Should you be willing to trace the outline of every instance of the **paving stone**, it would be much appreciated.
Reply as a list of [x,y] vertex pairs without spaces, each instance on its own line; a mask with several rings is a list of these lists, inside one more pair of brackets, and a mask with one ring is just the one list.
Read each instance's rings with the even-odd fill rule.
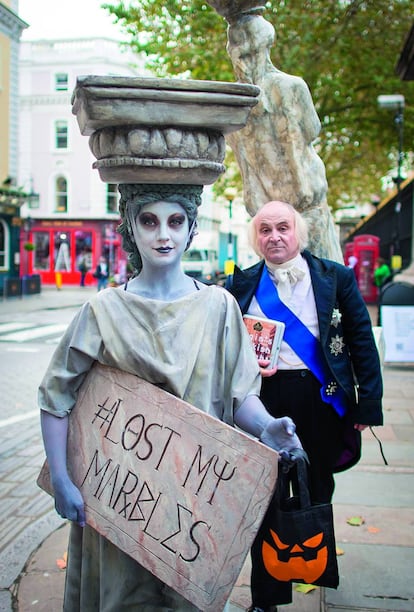
[[54,508],[54,503],[50,496],[46,495],[37,495],[29,501],[26,505],[19,510],[19,516],[26,517],[37,517],[46,513]]
[[354,610],[377,611],[386,610],[396,612],[414,612],[414,583],[412,577],[412,569],[414,565],[414,548],[353,544],[348,544],[346,554],[338,558],[340,574],[340,585],[337,591],[330,589],[325,590],[326,611],[340,610],[349,612]]
[[[337,542],[348,543],[346,542],[374,545],[379,544],[414,547],[414,520],[412,508],[396,508],[372,506],[366,506],[355,503],[347,504],[334,504],[335,533]],[[352,526],[347,523],[348,519],[357,516],[362,517],[365,523],[360,526]]]
[[12,612],[12,596],[10,590],[6,589],[0,588],[0,612]]

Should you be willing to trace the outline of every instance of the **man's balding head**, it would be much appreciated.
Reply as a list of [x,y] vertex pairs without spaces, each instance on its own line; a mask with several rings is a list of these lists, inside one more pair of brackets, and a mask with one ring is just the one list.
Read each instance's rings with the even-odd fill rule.
[[256,214],[252,220],[250,228],[250,242],[256,253],[267,261],[274,264],[284,263],[292,259],[308,245],[308,234],[306,222],[293,206],[288,203],[281,201],[269,201]]

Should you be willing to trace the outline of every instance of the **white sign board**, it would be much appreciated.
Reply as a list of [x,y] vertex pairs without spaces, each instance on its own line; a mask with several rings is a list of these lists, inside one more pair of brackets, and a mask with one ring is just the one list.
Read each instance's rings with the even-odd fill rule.
[[[85,502],[88,524],[201,609],[216,612],[223,609],[238,576],[269,502],[276,482],[278,454],[246,435],[137,377],[111,368],[95,365],[80,390],[78,402],[70,417],[68,462],[73,479],[81,491]],[[39,485],[48,490],[46,470],[39,480]]]
[[385,362],[403,362],[414,363],[414,306],[391,306],[381,306],[381,322],[383,329],[385,345]]

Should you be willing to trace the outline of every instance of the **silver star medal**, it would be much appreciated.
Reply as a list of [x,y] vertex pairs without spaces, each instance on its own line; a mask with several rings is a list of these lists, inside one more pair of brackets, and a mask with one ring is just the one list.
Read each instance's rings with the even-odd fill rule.
[[331,342],[329,346],[331,353],[336,356],[343,352],[343,348],[345,347],[345,343],[343,342],[343,338],[338,335],[334,336],[336,337],[332,337]]
[[326,395],[331,396],[336,392],[337,388],[337,383],[333,381],[332,381],[326,386],[325,393],[326,391]]
[[333,327],[337,328],[339,324],[341,321],[342,315],[339,309],[338,308],[334,308],[332,313],[331,324]]

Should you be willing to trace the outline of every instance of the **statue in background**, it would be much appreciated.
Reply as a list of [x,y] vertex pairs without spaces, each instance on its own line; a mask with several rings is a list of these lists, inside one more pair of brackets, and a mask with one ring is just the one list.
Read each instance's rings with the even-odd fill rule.
[[316,255],[339,261],[343,261],[338,235],[327,202],[327,184],[324,164],[312,145],[319,134],[321,125],[307,84],[302,78],[284,73],[273,66],[270,57],[270,49],[274,43],[275,33],[273,26],[260,15],[265,8],[252,1],[231,2],[224,0],[209,2],[229,22],[227,47],[237,79],[242,82],[254,84],[261,88],[259,103],[252,111],[245,128],[227,136],[227,140],[234,152],[242,174],[245,204],[249,214],[254,215],[266,201],[279,200],[291,202],[309,223],[310,249]]

